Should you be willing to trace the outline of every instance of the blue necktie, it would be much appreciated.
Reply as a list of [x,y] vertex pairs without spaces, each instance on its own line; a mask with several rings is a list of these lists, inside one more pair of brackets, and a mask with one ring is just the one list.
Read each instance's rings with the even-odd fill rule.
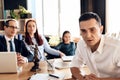
[[10,45],[10,51],[14,51],[12,41],[11,40],[9,41]]

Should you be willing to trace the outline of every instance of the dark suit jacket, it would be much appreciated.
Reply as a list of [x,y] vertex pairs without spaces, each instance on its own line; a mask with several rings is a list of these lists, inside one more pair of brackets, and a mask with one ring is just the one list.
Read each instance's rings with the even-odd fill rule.
[[[21,54],[22,56],[27,57],[29,62],[33,60],[33,56],[27,49],[23,41],[21,40],[15,39],[14,37],[14,41],[16,52],[22,53]],[[0,36],[0,50],[1,52],[6,51],[7,51],[7,47],[6,40],[4,36]]]

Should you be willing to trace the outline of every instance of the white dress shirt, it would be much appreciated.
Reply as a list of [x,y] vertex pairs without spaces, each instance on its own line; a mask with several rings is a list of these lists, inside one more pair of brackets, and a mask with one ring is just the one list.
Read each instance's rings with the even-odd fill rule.
[[95,52],[92,53],[90,48],[87,46],[83,40],[79,40],[81,41],[77,44],[77,47],[76,52],[71,64],[71,67],[78,67],[80,70],[80,66],[81,68],[82,64],[86,64],[89,68],[91,72],[92,73],[96,75],[98,76],[96,77],[120,77],[120,40],[115,39],[110,37],[104,36],[102,36],[99,47],[98,48]]
[[[10,52],[10,45],[9,41],[11,40],[12,41],[13,51],[16,52],[15,49],[14,36],[13,38],[9,38],[5,35],[6,42],[7,46],[7,51]],[[28,60],[26,57],[25,57],[23,57],[24,62],[26,62],[27,64]]]
[[7,51],[10,52],[10,45],[9,41],[11,40],[12,41],[13,51],[15,51],[15,47],[14,40],[14,36],[13,38],[9,38],[6,36],[5,36],[7,47]]
[[[39,53],[38,51],[39,55],[38,53],[39,59],[41,56],[41,60],[45,60],[45,56],[44,51],[48,52],[50,54],[54,55],[59,56],[59,51],[52,48],[50,46],[47,41],[43,35],[41,35],[42,41],[43,39],[43,43],[40,47],[39,45],[38,48]],[[34,50],[31,48],[35,46],[33,45],[26,45],[28,44],[24,41],[25,44],[27,48],[31,53],[33,56],[34,54]],[[33,43],[36,44],[37,44],[36,39],[34,38],[32,38]]]

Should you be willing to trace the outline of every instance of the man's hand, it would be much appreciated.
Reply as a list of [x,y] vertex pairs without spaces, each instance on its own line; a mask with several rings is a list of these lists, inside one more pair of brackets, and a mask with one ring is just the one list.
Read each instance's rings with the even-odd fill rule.
[[85,75],[84,80],[102,80],[96,76],[97,75],[91,74],[89,75]]
[[84,75],[83,77],[80,73],[80,70],[76,67],[71,67],[70,70],[71,68],[72,78],[75,80],[85,80]]
[[17,53],[17,63],[19,64],[23,64],[28,62],[27,58],[23,57],[21,54]]

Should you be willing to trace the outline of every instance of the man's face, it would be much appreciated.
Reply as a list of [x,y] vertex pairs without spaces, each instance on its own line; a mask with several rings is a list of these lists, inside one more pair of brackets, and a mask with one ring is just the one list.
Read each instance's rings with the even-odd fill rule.
[[89,19],[91,20],[81,21],[80,23],[80,27],[81,35],[86,43],[89,47],[93,47],[99,43],[101,36],[103,28],[103,26],[99,26],[99,25],[95,19]]
[[4,27],[5,33],[6,36],[10,38],[14,37],[15,36],[17,32],[17,28],[18,26],[16,21],[9,21],[9,25]]

